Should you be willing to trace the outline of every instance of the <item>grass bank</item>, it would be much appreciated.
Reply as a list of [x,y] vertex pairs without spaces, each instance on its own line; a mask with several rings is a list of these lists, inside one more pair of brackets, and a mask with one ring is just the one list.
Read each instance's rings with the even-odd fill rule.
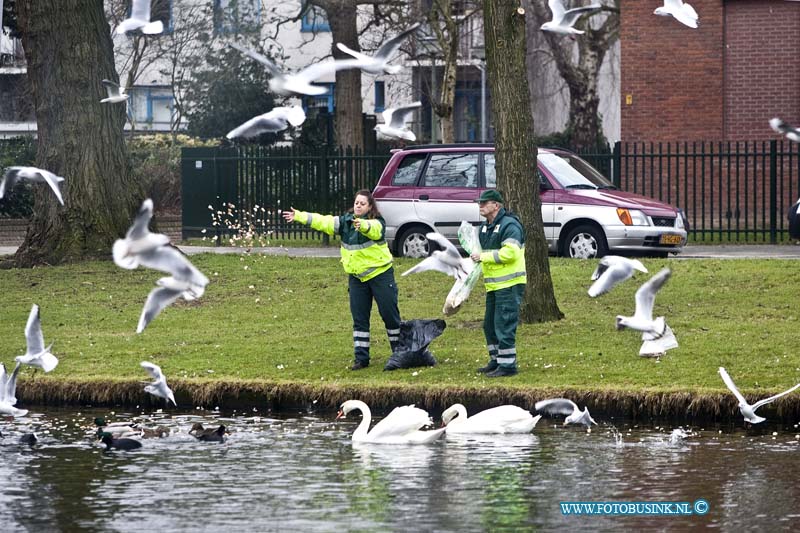
[[[558,302],[566,317],[559,322],[521,325],[518,332],[519,375],[499,382],[474,373],[487,359],[482,331],[483,288],[480,284],[459,313],[447,319],[447,330],[432,345],[437,367],[382,372],[390,348],[376,310],[373,317],[373,365],[364,371],[351,372],[351,326],[345,277],[336,259],[214,255],[205,253],[191,259],[212,281],[200,301],[180,301],[163,311],[140,336],[134,333],[142,306],[159,273],[143,269],[124,271],[109,261],[25,270],[5,270],[0,273],[3,313],[0,325],[0,358],[8,367],[25,350],[24,327],[32,303],[39,303],[45,340],[60,359],[59,368],[47,375],[24,369],[16,395],[26,404],[65,402],[148,404],[138,381],[148,377],[137,363],[147,359],[161,365],[182,405],[230,405],[254,402],[298,407],[314,401],[329,407],[357,396],[381,408],[414,400],[433,410],[457,400],[472,405],[488,406],[509,401],[527,407],[546,396],[565,395],[596,410],[619,415],[734,418],[736,402],[716,373],[724,365],[746,395],[759,397],[783,390],[800,381],[800,357],[798,350],[797,262],[780,260],[645,260],[651,273],[668,264],[674,275],[656,299],[656,312],[665,315],[681,346],[658,361],[637,357],[641,337],[634,332],[614,330],[614,315],[633,313],[634,292],[646,277],[641,274],[598,299],[585,295],[596,262],[551,258],[551,269]],[[451,284],[443,274],[428,273],[398,278],[401,313],[405,319],[441,317],[441,307]],[[780,399],[761,413],[789,421],[800,415],[800,393]],[[398,273],[413,265],[415,260],[397,260]]]

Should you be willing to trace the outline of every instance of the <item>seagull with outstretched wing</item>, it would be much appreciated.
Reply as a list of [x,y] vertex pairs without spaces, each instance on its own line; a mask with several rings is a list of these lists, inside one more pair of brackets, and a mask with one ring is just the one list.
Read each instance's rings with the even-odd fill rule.
[[430,256],[419,263],[402,274],[404,276],[415,273],[433,270],[452,276],[457,280],[465,280],[474,267],[476,263],[469,258],[463,258],[456,247],[446,238],[438,232],[428,232],[425,237],[430,241],[436,243],[443,249],[433,251]]
[[19,180],[25,180],[38,183],[46,183],[53,191],[62,207],[64,203],[60,189],[60,183],[64,181],[64,178],[56,175],[49,171],[34,167],[13,166],[7,168],[0,182],[0,200],[4,197],[6,191],[10,191]]
[[639,260],[610,255],[600,259],[597,267],[591,277],[594,282],[588,291],[589,297],[595,297],[607,292],[620,283],[632,277],[636,270],[646,273],[649,272]]
[[761,423],[767,419],[759,416],[755,412],[759,407],[772,402],[783,396],[792,392],[800,387],[800,383],[785,391],[770,397],[758,401],[751,406],[737,388],[733,381],[727,372],[724,367],[719,367],[718,371],[727,387],[736,397],[738,401],[738,407],[745,420],[753,424]]
[[272,60],[261,54],[232,42],[232,47],[251,58],[263,64],[271,76],[268,83],[271,90],[276,93],[282,95],[297,94],[315,96],[328,93],[328,88],[312,84],[315,80],[334,74],[339,70],[358,68],[359,60],[335,60],[319,62],[311,65],[294,74],[285,74]]
[[396,65],[389,65],[388,62],[399,48],[403,41],[420,27],[420,23],[416,23],[394,37],[385,42],[376,52],[373,57],[353,50],[342,43],[336,43],[338,49],[358,60],[357,68],[365,72],[373,74],[397,74],[403,67]]
[[378,138],[382,140],[395,140],[397,139],[412,142],[416,140],[416,136],[411,130],[406,127],[406,123],[412,112],[422,107],[421,102],[417,101],[410,104],[393,108],[388,108],[381,113],[384,120],[384,124],[378,124],[373,128],[377,133]]
[[229,139],[240,138],[250,138],[265,133],[282,131],[287,128],[290,124],[295,127],[300,125],[306,120],[306,114],[301,106],[296,105],[291,107],[277,107],[266,113],[257,116],[249,120],[227,133],[226,137]]
[[596,4],[565,10],[562,0],[549,0],[548,5],[552,13],[552,20],[541,25],[540,30],[569,35],[580,34],[586,33],[584,31],[575,29],[573,26],[580,17],[585,14],[594,12],[602,9],[602,5]]
[[58,365],[58,360],[50,351],[52,344],[45,348],[39,313],[39,305],[33,304],[25,329],[25,334],[27,347],[26,354],[15,358],[17,362],[30,366],[40,368],[46,372],[52,371]]
[[107,79],[103,79],[102,82],[106,89],[108,97],[100,100],[101,103],[116,103],[128,101],[129,96],[119,84]]
[[139,365],[146,370],[154,380],[153,382],[143,382],[148,384],[144,388],[145,391],[157,397],[164,398],[167,402],[172,401],[173,404],[177,406],[173,392],[167,385],[166,378],[158,365],[143,360]]
[[598,425],[591,416],[586,406],[582,412],[574,402],[568,399],[561,398],[538,401],[535,405],[536,412],[542,412],[553,415],[562,415],[566,416],[563,425],[574,424],[581,424],[590,428],[592,424]]
[[785,136],[789,140],[796,142],[800,142],[800,128],[793,127],[783,120],[776,117],[769,121],[770,126],[775,132]]
[[7,375],[5,365],[0,361],[0,414],[12,416],[25,416],[29,410],[19,409],[16,408],[17,399],[15,395],[17,376],[21,365],[18,361],[11,375]]
[[151,0],[132,0],[130,14],[129,18],[123,20],[116,29],[116,33],[129,33],[137,30],[146,35],[154,35],[162,33],[164,29],[162,21],[151,21]]
[[126,269],[136,269],[139,264],[139,254],[151,251],[169,243],[169,237],[163,234],[149,232],[149,224],[153,214],[153,202],[149,198],[144,200],[132,224],[128,230],[124,239],[117,239],[112,248],[112,256],[115,263],[119,266]]
[[654,14],[661,16],[672,17],[679,22],[691,28],[698,29],[698,15],[694,8],[689,4],[685,3],[681,0],[664,0],[664,5],[655,9]]
[[653,319],[653,309],[656,294],[671,276],[670,268],[664,268],[641,286],[635,294],[636,308],[633,316],[627,316],[617,315],[616,320],[616,329],[621,330],[627,327],[644,333],[643,340],[650,340],[658,338],[666,332],[666,324],[663,316]]

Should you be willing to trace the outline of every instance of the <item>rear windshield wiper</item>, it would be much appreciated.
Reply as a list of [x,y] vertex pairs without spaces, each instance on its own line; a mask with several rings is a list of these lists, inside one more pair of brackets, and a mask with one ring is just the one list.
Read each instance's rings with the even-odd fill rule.
[[572,185],[568,185],[564,188],[569,189],[581,189],[594,190],[598,188],[593,185],[589,184],[570,184]]

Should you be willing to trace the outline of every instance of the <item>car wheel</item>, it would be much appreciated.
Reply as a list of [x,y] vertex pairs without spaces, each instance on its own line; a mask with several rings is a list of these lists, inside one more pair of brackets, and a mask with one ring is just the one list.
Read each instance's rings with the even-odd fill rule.
[[430,246],[426,234],[429,230],[422,226],[413,226],[403,232],[399,240],[398,249],[398,257],[421,258],[427,258],[430,252]]
[[582,259],[586,259],[603,257],[607,252],[607,247],[604,234],[601,229],[590,225],[582,225],[571,230],[564,241],[563,250],[563,255],[567,257]]

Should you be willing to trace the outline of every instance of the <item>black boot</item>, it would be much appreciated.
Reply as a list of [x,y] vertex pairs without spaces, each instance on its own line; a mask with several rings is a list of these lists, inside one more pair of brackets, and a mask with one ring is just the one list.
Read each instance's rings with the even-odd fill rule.
[[363,369],[368,367],[369,366],[369,362],[365,362],[358,360],[357,359],[351,367],[351,370],[354,371]]
[[494,378],[495,377],[508,377],[516,375],[518,371],[516,367],[506,367],[498,366],[493,372],[485,373],[486,377]]
[[492,358],[487,365],[476,370],[480,373],[486,374],[490,373],[494,371],[499,367],[498,363],[494,360]]

